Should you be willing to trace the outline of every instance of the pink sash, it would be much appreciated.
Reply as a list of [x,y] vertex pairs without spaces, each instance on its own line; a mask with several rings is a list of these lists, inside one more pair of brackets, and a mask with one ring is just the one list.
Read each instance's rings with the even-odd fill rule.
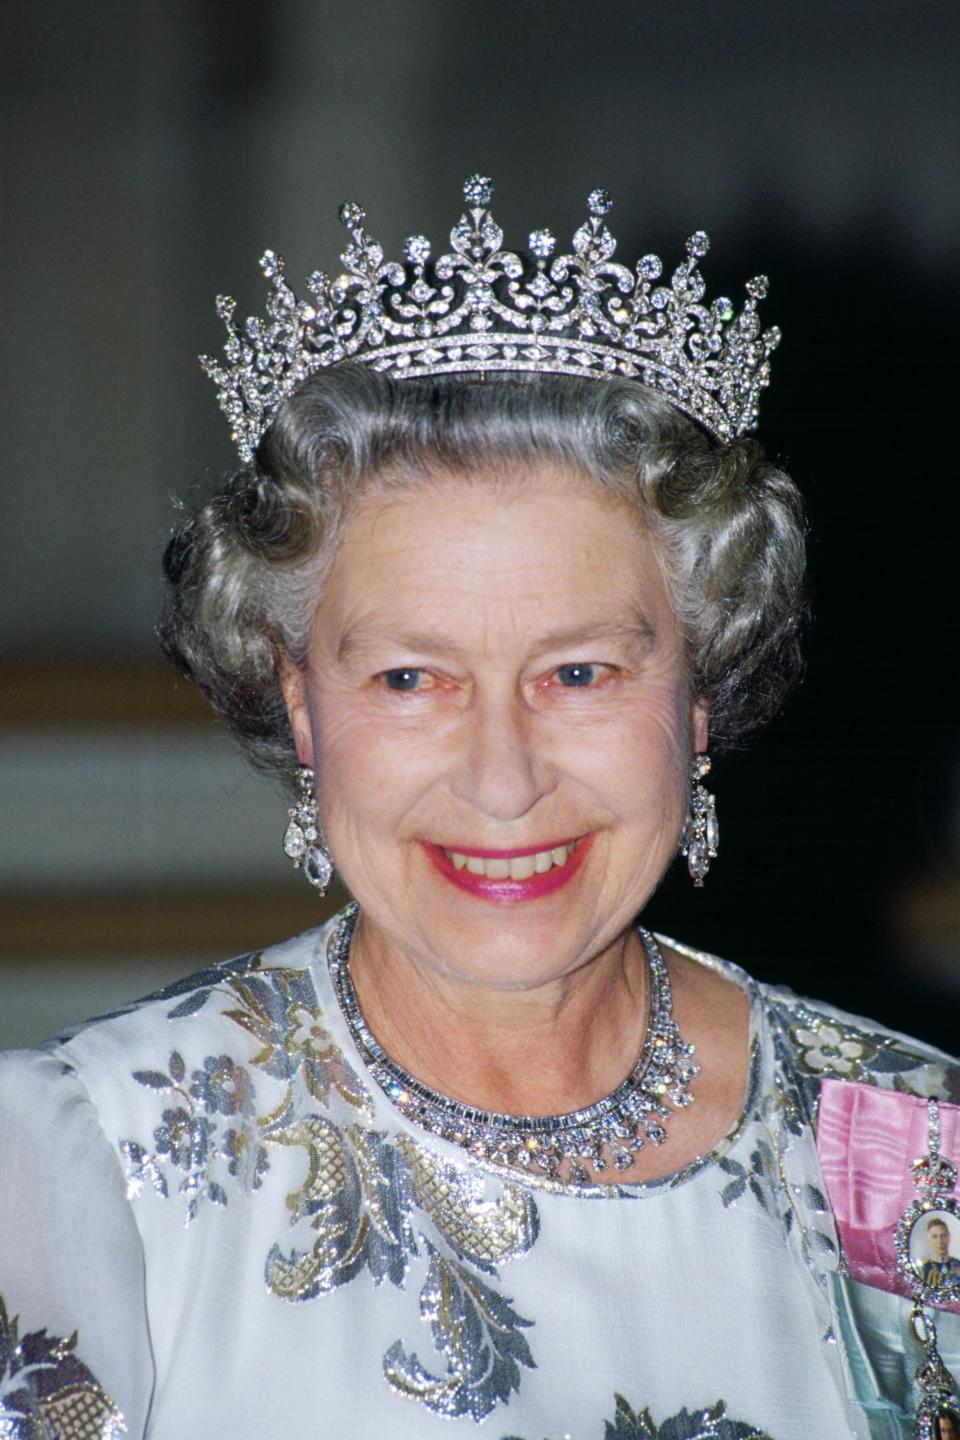
[[[911,1292],[896,1270],[895,1233],[899,1218],[917,1196],[909,1167],[927,1151],[927,1100],[861,1083],[825,1079],[821,1090],[817,1136],[817,1146],[824,1182],[852,1279],[908,1297]],[[960,1168],[960,1106],[940,1103],[941,1153]],[[960,1313],[958,1303],[945,1307]]]

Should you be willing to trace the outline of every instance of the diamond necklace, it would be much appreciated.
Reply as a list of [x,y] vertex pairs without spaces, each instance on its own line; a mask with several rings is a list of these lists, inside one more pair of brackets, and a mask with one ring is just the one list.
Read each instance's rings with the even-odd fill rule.
[[631,1072],[612,1093],[585,1108],[553,1116],[518,1116],[483,1110],[452,1100],[413,1077],[385,1052],[368,1028],[360,1010],[350,973],[349,954],[359,908],[351,903],[340,918],[328,951],[328,965],[337,998],[353,1039],[372,1078],[409,1121],[493,1164],[541,1171],[549,1177],[586,1185],[591,1179],[587,1164],[597,1171],[606,1170],[609,1156],[617,1170],[628,1170],[647,1141],[661,1146],[668,1138],[664,1123],[673,1107],[685,1108],[693,1102],[688,1083],[700,1073],[700,1065],[692,1058],[695,1046],[684,1043],[673,1015],[671,988],[667,969],[655,939],[647,930],[637,926],[647,963],[650,989],[648,1022],[641,1052]]

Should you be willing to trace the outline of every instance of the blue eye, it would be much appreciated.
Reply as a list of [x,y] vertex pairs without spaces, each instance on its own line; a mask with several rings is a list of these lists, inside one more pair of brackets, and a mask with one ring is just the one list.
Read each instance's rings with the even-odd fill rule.
[[402,692],[414,691],[418,688],[423,672],[417,669],[402,668],[384,672],[382,678],[387,687],[395,691]]
[[560,684],[569,687],[587,687],[595,682],[597,671],[597,666],[587,663],[573,663],[559,667],[555,673]]

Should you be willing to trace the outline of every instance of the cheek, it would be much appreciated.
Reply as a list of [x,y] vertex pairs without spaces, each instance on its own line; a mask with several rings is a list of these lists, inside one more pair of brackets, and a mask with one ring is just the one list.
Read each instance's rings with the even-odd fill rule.
[[636,768],[641,769],[653,779],[672,779],[685,774],[691,741],[689,717],[685,697],[678,686],[666,685],[646,687],[639,697],[619,707],[596,737],[596,744],[590,748],[603,755],[615,753],[621,762],[628,756],[633,756]]
[[453,725],[425,709],[416,709],[412,704],[406,713],[401,709],[385,711],[369,703],[364,696],[334,696],[317,701],[312,718],[314,735],[317,739],[318,761],[329,766],[341,766],[349,763],[420,767],[445,747]]
[[[543,719],[528,732],[530,744],[550,781],[548,791],[558,782],[559,793],[602,802],[608,813],[669,826],[680,819],[685,801],[691,738],[686,694],[677,685],[651,686],[627,703],[614,705],[608,713]],[[387,715],[373,710],[362,696],[327,694],[311,707],[315,760],[324,811],[354,827],[390,825],[444,788],[444,782],[456,768],[462,748],[470,742],[461,717],[427,711]]]
[[360,732],[365,729],[362,712],[347,700],[326,698],[315,701],[310,711],[318,771],[329,781],[351,765],[361,762],[369,746],[359,742]]
[[553,753],[559,769],[605,799],[611,809],[625,817],[631,811],[648,820],[655,814],[670,822],[682,812],[686,799],[691,740],[686,695],[676,687],[652,687],[639,699],[598,720],[556,731]]
[[324,811],[344,813],[352,824],[374,823],[377,817],[401,816],[442,769],[441,750],[432,726],[413,717],[401,719],[371,713],[369,706],[354,697],[329,697],[316,705],[312,718],[318,774]]

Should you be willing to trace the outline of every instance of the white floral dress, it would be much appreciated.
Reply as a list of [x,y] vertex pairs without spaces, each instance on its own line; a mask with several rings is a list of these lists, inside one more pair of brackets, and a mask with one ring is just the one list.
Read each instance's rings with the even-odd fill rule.
[[[33,1051],[0,1055],[0,1436],[86,1440],[101,1436],[373,1440],[485,1435],[500,1440],[835,1440],[852,1436],[896,1440],[911,1434],[909,1366],[898,1397],[875,1382],[885,1338],[857,1336],[842,1254],[821,1178],[813,1130],[820,1082],[824,1075],[956,1099],[960,1074],[937,1053],[785,992],[755,985],[733,966],[684,950],[748,988],[752,1001],[750,1087],[740,1121],[711,1154],[660,1182],[585,1188],[490,1169],[407,1121],[369,1078],[339,1010],[326,963],[331,926],[206,971]],[[896,1347],[903,1300],[884,1294],[882,1322]],[[940,1337],[949,1364],[952,1332]]]

